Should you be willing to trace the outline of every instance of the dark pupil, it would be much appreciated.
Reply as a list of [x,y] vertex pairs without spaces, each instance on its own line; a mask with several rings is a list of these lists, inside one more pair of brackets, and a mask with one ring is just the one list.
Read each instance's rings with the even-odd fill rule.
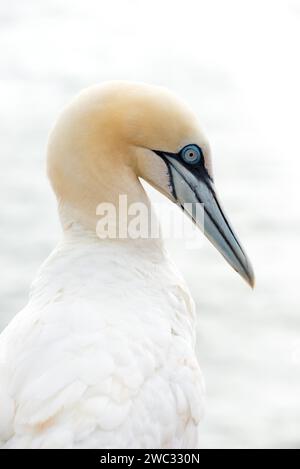
[[193,152],[190,152],[189,155],[191,158],[195,155],[194,154]]

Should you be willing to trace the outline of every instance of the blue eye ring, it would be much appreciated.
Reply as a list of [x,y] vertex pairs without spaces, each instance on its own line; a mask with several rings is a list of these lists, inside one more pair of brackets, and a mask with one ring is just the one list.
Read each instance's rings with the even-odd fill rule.
[[182,149],[180,153],[181,157],[185,163],[192,165],[196,165],[197,164],[202,160],[203,156],[201,149],[196,145],[195,144],[191,144],[186,146]]

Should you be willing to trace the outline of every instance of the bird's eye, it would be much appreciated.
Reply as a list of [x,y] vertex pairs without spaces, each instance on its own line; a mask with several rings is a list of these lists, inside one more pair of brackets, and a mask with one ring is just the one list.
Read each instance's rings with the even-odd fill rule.
[[196,145],[191,144],[186,146],[182,149],[180,153],[182,158],[184,161],[186,163],[194,165],[199,163],[203,157],[201,149]]

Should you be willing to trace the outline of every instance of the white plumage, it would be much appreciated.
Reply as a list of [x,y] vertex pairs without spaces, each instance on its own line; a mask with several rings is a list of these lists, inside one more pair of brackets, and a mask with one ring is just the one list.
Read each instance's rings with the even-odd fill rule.
[[101,243],[90,234],[77,232],[66,237],[42,267],[33,286],[29,304],[10,324],[1,337],[1,371],[0,438],[4,448],[113,448],[143,448],[196,447],[198,425],[202,411],[202,388],[199,368],[195,355],[195,319],[194,306],[183,282],[171,263],[159,242],[135,242],[130,248],[125,244],[110,241]]

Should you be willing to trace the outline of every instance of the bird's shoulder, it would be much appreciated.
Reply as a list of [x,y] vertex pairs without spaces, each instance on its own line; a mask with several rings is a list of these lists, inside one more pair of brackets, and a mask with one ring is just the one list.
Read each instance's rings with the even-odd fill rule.
[[[188,425],[196,426],[201,414],[202,383],[199,369],[192,345],[181,325],[181,302],[187,300],[177,284],[173,292],[177,309],[173,323],[168,323],[169,318],[157,315],[150,306],[140,321],[134,309],[125,315],[119,307],[111,307],[109,316],[101,314],[95,304],[77,299],[74,303],[59,301],[44,307],[42,311],[29,306],[18,315],[1,335],[0,344],[0,384],[1,393],[0,418],[0,441],[23,447],[72,447],[82,445],[92,447],[110,445],[113,436],[116,446],[139,445],[147,447],[165,444],[180,436],[180,432]],[[143,422],[144,436],[139,436],[141,421]]]
[[[102,256],[100,262],[94,252],[77,255],[72,252],[71,262],[66,252],[52,255],[41,270],[34,284],[32,299],[26,308],[15,317],[0,337],[0,385],[3,405],[0,404],[0,422],[7,422],[0,427],[0,441],[7,441],[6,445],[26,447],[75,447],[84,446],[93,447],[118,446],[160,447],[174,444],[174,440],[181,441],[188,428],[194,435],[201,413],[203,391],[200,372],[195,353],[195,315],[193,302],[183,280],[168,259],[158,262],[141,261],[141,255],[124,259],[120,255],[112,269]],[[92,257],[93,262],[87,262],[87,254]],[[82,271],[87,273],[83,280]]]

